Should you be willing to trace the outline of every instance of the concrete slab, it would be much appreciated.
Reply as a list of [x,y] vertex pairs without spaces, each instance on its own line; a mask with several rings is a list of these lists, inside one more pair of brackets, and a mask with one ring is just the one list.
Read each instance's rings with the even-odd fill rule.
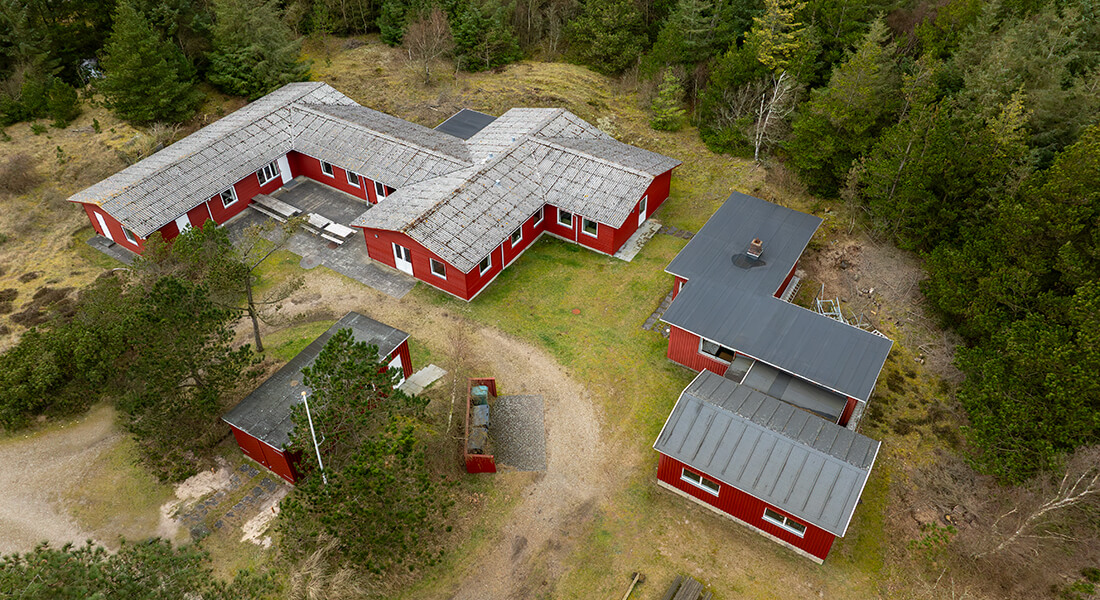
[[497,398],[492,407],[489,432],[496,464],[522,471],[546,471],[546,433],[544,421],[544,405],[542,396],[504,396]]
[[409,395],[416,395],[423,391],[427,386],[443,377],[446,373],[445,370],[433,364],[429,364],[428,366],[421,369],[408,378],[397,388]]
[[639,253],[644,246],[658,231],[662,227],[661,223],[651,218],[642,224],[634,234],[623,244],[618,252],[612,256],[616,258],[629,262]]
[[127,265],[132,265],[137,255],[128,249],[98,234],[86,241],[88,245],[106,255]]

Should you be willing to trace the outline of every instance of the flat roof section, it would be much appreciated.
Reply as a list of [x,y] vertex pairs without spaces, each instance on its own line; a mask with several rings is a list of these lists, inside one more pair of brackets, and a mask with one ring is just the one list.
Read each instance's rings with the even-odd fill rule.
[[291,417],[291,407],[301,401],[301,393],[311,391],[302,384],[302,369],[312,364],[330,338],[340,329],[351,329],[355,340],[378,346],[379,359],[387,357],[409,337],[407,333],[355,312],[350,312],[318,337],[236,406],[222,417],[227,423],[276,448],[282,448],[289,440],[289,435],[293,428]]
[[766,394],[834,422],[838,421],[846,405],[846,397],[815,385],[761,362],[757,361],[750,368],[741,383]]
[[763,393],[704,370],[682,393],[654,444],[657,451],[681,462],[724,484],[732,486],[813,525],[838,536],[845,534],[880,447],[879,442],[803,411]]
[[454,136],[463,140],[467,140],[474,135],[496,120],[496,117],[477,111],[464,108],[435,127],[435,130]]

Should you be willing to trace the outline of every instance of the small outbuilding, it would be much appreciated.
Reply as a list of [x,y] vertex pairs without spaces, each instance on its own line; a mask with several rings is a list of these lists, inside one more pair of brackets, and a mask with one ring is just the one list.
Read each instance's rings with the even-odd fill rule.
[[703,369],[682,393],[653,446],[659,453],[658,485],[732,519],[820,564],[826,558],[835,539],[845,535],[879,450],[881,443],[763,393]]
[[400,372],[399,381],[403,382],[413,372],[407,333],[355,312],[349,312],[258,387],[222,418],[231,428],[235,438],[243,453],[292,484],[299,478],[295,466],[299,456],[285,449],[292,429],[291,408],[301,401],[301,393],[310,389],[302,385],[302,368],[312,365],[330,338],[341,329],[352,329],[354,339],[377,347],[380,360]]

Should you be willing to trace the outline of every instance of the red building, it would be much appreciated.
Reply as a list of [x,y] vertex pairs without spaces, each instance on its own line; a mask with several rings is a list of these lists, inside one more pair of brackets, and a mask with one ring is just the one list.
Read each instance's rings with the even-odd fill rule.
[[158,232],[167,240],[210,219],[221,225],[247,208],[258,193],[269,194],[296,177],[303,176],[362,199],[364,213],[350,224],[363,229],[370,258],[468,301],[542,234],[552,235],[606,254],[614,254],[668,196],[672,170],[680,161],[619,142],[564,109],[512,109],[499,118],[464,110],[433,130],[359,105],[324,83],[295,83],[283,87],[68,199],[82,205],[97,233],[138,254],[149,236]]
[[674,276],[674,299],[661,318],[669,325],[668,358],[695,371],[710,371],[844,426],[855,427],[892,346],[892,341],[876,332],[868,331],[789,302],[798,284],[794,274],[800,257],[822,219],[739,193],[732,194],[665,270]]
[[365,342],[376,347],[380,358],[389,368],[397,371],[398,383],[402,382],[413,372],[408,344],[408,334],[358,313],[350,312],[310,344],[221,418],[231,427],[234,436],[243,453],[292,484],[299,477],[294,467],[300,455],[285,448],[292,430],[291,408],[301,401],[301,392],[310,390],[302,385],[302,369],[312,364],[333,334],[342,329],[350,329],[356,341]]
[[816,562],[822,563],[836,538],[845,535],[877,455],[880,443],[752,388],[703,370],[681,395],[653,446],[660,454],[657,476],[659,486],[734,520]]

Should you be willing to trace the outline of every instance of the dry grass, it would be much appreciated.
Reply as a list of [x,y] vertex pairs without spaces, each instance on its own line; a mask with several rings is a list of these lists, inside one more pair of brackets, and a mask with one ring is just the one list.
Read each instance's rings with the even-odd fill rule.
[[44,180],[37,170],[36,161],[25,153],[18,153],[11,156],[0,164],[0,192],[9,195],[17,195],[27,193]]

